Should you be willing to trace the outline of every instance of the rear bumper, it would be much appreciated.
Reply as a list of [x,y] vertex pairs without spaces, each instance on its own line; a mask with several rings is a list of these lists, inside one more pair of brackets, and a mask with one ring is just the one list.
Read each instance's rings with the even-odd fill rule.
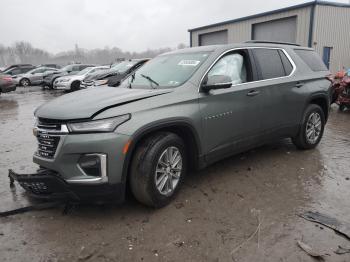
[[116,202],[121,202],[124,200],[125,186],[118,184],[111,185],[106,183],[97,185],[86,185],[70,184],[60,177],[60,176],[57,172],[47,169],[40,169],[36,174],[19,174],[9,169],[9,177],[18,182],[29,194],[31,196],[35,198],[52,200],[57,199],[77,201],[85,201],[89,200],[94,201],[99,201],[112,200]]
[[52,83],[52,79],[50,78],[44,78],[41,84],[43,87],[47,86],[51,87]]
[[16,89],[16,85],[17,87],[16,83],[12,82],[10,83],[2,84],[0,87],[0,92],[5,93],[9,92],[17,90]]

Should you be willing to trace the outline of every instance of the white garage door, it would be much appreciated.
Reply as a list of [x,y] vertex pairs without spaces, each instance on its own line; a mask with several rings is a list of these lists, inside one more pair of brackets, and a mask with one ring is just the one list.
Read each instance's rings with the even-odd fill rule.
[[199,45],[202,46],[210,45],[227,44],[228,42],[228,34],[227,30],[222,30],[224,31],[220,31],[203,34],[199,35]]
[[279,41],[282,42],[287,42],[296,43],[297,18],[295,17],[286,18],[267,22],[253,24],[252,33],[253,40]]

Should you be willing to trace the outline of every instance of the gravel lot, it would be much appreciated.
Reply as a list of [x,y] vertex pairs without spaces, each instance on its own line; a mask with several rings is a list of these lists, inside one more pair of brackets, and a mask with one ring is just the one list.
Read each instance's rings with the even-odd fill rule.
[[[62,215],[62,209],[56,209],[26,213],[6,218],[0,218],[0,261],[221,261],[315,261],[297,246],[296,242],[301,239],[315,248],[329,254],[325,257],[325,261],[350,261],[350,254],[338,255],[334,253],[338,246],[350,247],[350,241],[332,230],[300,218],[297,214],[309,210],[322,212],[344,221],[350,221],[350,111],[341,113],[334,106],[323,139],[317,150],[307,151],[298,151],[288,140],[280,141],[240,155],[226,159],[204,170],[189,175],[180,193],[173,203],[163,209],[155,210],[146,208],[130,198],[124,205],[90,206],[78,206],[67,215]],[[63,94],[63,92],[43,91],[38,86],[27,88],[18,88],[16,92],[0,95],[0,211],[27,205],[29,200],[18,185],[14,191],[10,190],[7,176],[8,168],[21,172],[36,170],[31,159],[37,144],[32,134],[33,110],[41,104]]]

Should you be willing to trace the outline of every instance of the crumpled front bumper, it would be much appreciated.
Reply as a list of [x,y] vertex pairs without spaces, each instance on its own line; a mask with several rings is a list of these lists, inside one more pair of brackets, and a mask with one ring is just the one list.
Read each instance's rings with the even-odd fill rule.
[[48,169],[40,168],[37,173],[29,174],[19,174],[9,169],[9,176],[10,180],[18,182],[27,192],[32,197],[42,199],[58,199],[76,201],[80,201],[91,200],[95,201],[108,200],[112,200],[118,202],[122,202],[124,199],[124,193],[125,187],[120,184],[111,185],[107,184],[95,185],[87,185],[69,184],[63,179],[60,176],[57,172]]

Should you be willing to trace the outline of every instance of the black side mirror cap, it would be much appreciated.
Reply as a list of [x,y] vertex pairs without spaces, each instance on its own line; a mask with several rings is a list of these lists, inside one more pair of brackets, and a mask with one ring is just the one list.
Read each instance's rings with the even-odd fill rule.
[[213,89],[224,89],[232,87],[232,80],[230,77],[222,75],[215,75],[208,78],[208,76],[207,75],[203,82],[201,88],[204,92],[208,92]]

